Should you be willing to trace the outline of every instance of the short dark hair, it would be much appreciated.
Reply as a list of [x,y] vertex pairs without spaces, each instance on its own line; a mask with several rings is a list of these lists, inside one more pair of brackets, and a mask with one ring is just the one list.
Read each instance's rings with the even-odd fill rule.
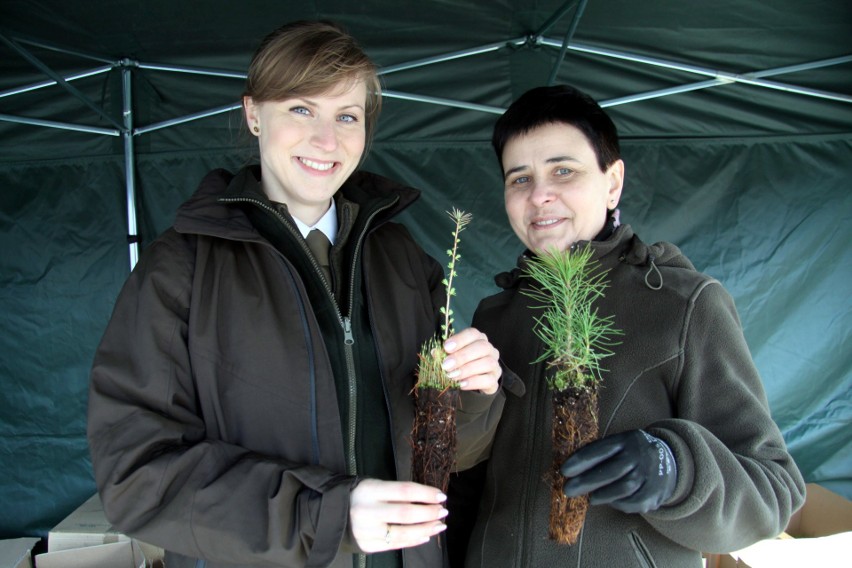
[[492,144],[502,171],[503,166],[502,157],[505,145],[514,138],[523,135],[540,126],[557,123],[568,124],[580,130],[588,140],[594,151],[601,171],[605,171],[617,160],[621,157],[617,130],[615,124],[597,102],[584,92],[567,85],[556,85],[530,89],[518,98],[497,121],[494,127],[492,138]]

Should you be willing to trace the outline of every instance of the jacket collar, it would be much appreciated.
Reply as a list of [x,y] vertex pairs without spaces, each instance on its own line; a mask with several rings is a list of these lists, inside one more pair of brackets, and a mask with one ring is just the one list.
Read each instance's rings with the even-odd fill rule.
[[[675,244],[660,242],[649,245],[641,241],[630,225],[624,224],[618,226],[606,240],[580,241],[571,245],[570,250],[579,250],[589,246],[593,252],[592,259],[599,261],[604,269],[611,269],[620,263],[643,267],[653,265],[657,267],[663,266],[689,269],[694,270],[694,266]],[[511,271],[498,274],[494,279],[499,288],[507,289],[517,287],[520,283],[528,261],[536,255],[527,249],[518,259],[516,267]]]
[[[250,202],[274,209],[275,205],[271,203],[261,189],[260,180],[260,167],[256,165],[244,168],[235,175],[223,169],[214,170],[207,174],[194,194],[178,210],[174,227],[178,232],[203,234],[243,240],[261,240],[260,236],[240,207],[229,206]],[[336,195],[338,206],[348,207],[353,204],[353,210],[365,215],[378,211],[372,219],[371,226],[379,224],[395,216],[415,202],[421,194],[418,190],[400,184],[388,178],[368,172],[360,171],[353,173]]]

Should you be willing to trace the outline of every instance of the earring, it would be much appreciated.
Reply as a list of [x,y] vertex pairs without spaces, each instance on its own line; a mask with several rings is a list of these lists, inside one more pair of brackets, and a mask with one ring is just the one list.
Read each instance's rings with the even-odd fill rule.
[[259,126],[258,126],[255,124],[252,129],[255,133],[259,134],[260,132]]

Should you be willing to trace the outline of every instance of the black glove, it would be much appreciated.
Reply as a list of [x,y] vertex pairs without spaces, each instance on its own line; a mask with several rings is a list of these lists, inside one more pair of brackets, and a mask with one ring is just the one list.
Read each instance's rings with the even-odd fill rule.
[[640,430],[631,430],[602,438],[587,445],[580,449],[564,462],[560,469],[562,475],[569,478],[562,488],[567,497],[589,494],[591,505],[607,504],[626,513],[645,513],[658,509],[672,496],[677,480],[677,470],[675,461],[670,449],[663,441]]

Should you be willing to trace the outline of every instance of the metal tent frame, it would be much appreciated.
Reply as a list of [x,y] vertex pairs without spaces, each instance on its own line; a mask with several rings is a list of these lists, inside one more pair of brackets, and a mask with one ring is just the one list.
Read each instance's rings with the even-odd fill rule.
[[[82,132],[97,135],[122,137],[124,145],[125,180],[129,253],[131,270],[139,260],[139,239],[137,232],[134,138],[161,129],[229,112],[241,108],[240,102],[208,109],[144,126],[134,125],[134,110],[132,94],[133,69],[245,80],[247,74],[229,70],[148,63],[128,58],[113,59],[78,51],[36,40],[0,33],[0,40],[11,48],[47,76],[47,80],[0,92],[0,99],[15,96],[58,85],[113,127],[105,127],[60,122],[4,114],[0,114],[0,121]],[[543,46],[560,50],[548,81],[551,85],[568,50],[679,71],[710,78],[704,80],[599,102],[603,108],[736,83],[783,91],[795,94],[852,103],[852,95],[824,91],[766,79],[778,75],[843,64],[852,61],[852,54],[770,69],[733,73],[691,64],[606,48],[572,40],[587,0],[579,2],[568,31],[562,40],[545,37],[550,28],[574,7],[575,1],[569,0],[547,20],[543,26],[533,34],[383,67],[379,75],[386,75],[497,51],[508,46],[536,48]],[[73,81],[110,72],[116,69],[120,70],[122,82],[122,116],[119,121],[109,115],[73,86]],[[451,99],[385,89],[383,97],[502,115],[504,108]],[[24,46],[29,46],[70,55],[98,63],[96,67],[64,76],[57,73]]]

